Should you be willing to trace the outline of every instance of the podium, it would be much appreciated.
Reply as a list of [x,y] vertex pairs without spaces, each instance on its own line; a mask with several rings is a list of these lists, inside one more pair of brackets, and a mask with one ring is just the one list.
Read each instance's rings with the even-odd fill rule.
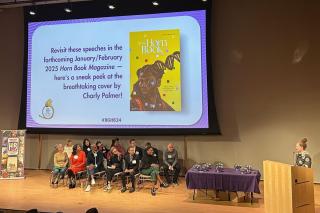
[[309,168],[303,167],[299,167],[281,163],[270,161],[263,161],[264,181],[264,204],[266,213],[315,213],[314,198],[313,173],[313,170]]

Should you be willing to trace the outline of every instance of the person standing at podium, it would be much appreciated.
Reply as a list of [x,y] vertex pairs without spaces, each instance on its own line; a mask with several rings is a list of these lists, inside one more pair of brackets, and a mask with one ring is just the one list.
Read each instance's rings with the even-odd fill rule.
[[311,163],[312,163],[310,155],[306,150],[307,146],[307,138],[302,138],[296,145],[296,151],[295,162],[296,166],[301,166],[309,168],[311,168]]

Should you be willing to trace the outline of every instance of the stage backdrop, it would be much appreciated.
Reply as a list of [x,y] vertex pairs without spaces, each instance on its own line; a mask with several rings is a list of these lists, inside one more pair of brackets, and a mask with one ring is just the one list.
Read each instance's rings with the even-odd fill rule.
[[25,130],[1,130],[1,139],[2,137],[1,143],[2,147],[1,156],[1,164],[0,179],[17,179],[24,178],[24,152],[25,134]]

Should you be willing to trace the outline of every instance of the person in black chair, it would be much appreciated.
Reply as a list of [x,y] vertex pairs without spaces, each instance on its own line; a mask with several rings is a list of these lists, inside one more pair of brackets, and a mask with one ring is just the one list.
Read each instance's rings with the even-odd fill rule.
[[136,143],[135,139],[130,139],[129,144],[129,146],[133,147],[134,149],[135,156],[136,154],[139,158],[140,161],[142,159],[144,150],[140,147],[137,146]]
[[108,151],[109,153],[109,149],[107,149],[107,147],[103,145],[101,141],[97,141],[96,144],[96,145],[98,149],[98,150],[102,152],[103,156],[107,156]]
[[178,183],[178,179],[180,171],[180,166],[178,162],[178,154],[173,145],[172,143],[168,144],[167,148],[164,152],[163,155],[164,167],[164,174],[168,184],[172,183],[171,182],[169,172],[173,172],[173,184],[177,185]]
[[159,153],[158,155],[159,152],[157,148],[156,150],[156,148],[152,146],[150,142],[148,142],[145,144],[145,148],[143,152],[143,156],[147,154],[147,148],[152,147],[153,149],[153,156],[157,158],[158,162],[159,162]]
[[88,152],[87,161],[87,168],[88,176],[87,183],[87,187],[84,191],[89,192],[91,189],[91,185],[95,185],[95,183],[94,174],[103,170],[103,154],[102,152],[98,150],[98,148],[96,144],[93,144],[91,147],[92,151]]
[[151,146],[146,148],[146,153],[143,157],[141,163],[141,174],[151,176],[151,180],[152,180],[154,184],[151,190],[151,193],[154,197],[156,194],[156,189],[157,181],[161,182],[160,183],[160,187],[166,188],[168,185],[167,183],[163,182],[159,174],[159,162],[157,158],[157,157],[154,156],[153,148]]
[[129,191],[129,193],[131,193],[135,191],[135,176],[138,172],[139,166],[139,155],[136,155],[135,151],[135,147],[131,146],[128,149],[127,153],[124,158],[124,170],[121,176],[122,182],[122,187],[121,192],[123,193],[127,190],[126,185],[126,176],[128,176],[129,175],[132,186],[132,187]]
[[87,138],[86,137],[83,141],[83,145],[82,149],[85,153],[87,158],[89,152],[91,151],[91,143],[89,139]]
[[106,188],[105,187],[104,191],[110,191],[111,189],[111,183],[112,179],[116,173],[118,173],[122,171],[122,163],[123,159],[121,154],[117,149],[116,147],[112,147],[110,151],[111,153],[110,159],[108,161],[108,166],[106,172],[107,176],[106,174],[107,183]]

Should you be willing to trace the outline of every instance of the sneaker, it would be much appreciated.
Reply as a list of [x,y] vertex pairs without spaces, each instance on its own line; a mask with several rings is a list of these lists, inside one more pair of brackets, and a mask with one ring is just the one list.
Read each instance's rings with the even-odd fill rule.
[[55,182],[54,180],[54,184],[58,184],[59,182],[59,177],[56,177]]
[[113,188],[111,188],[111,184],[107,184],[104,189],[105,192],[109,191]]
[[73,177],[71,180],[71,188],[75,188],[76,186],[76,181]]
[[91,180],[91,185],[95,185],[96,183],[95,184],[95,179],[93,177]]
[[122,193],[126,192],[127,188],[126,187],[122,187],[121,192]]
[[73,188],[73,180],[72,177],[69,181],[69,189]]
[[135,188],[131,188],[129,191],[129,193],[131,193],[135,192]]
[[90,192],[91,190],[91,185],[88,185],[85,190],[85,192]]
[[168,184],[164,182],[160,184],[160,187],[163,188],[167,188],[168,186]]
[[75,188],[76,184],[74,183],[70,183],[69,185],[69,189]]
[[154,196],[156,195],[156,190],[157,189],[153,188],[151,190],[151,195]]

